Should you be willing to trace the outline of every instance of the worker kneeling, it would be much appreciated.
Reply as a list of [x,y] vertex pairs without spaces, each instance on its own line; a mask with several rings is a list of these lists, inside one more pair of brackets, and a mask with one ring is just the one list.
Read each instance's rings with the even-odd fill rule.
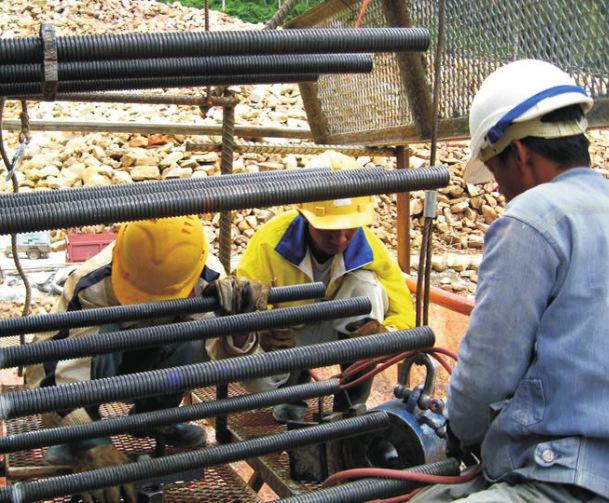
[[[54,311],[59,312],[180,299],[198,295],[213,289],[218,295],[224,314],[267,308],[268,289],[252,282],[227,277],[218,259],[209,253],[201,221],[195,215],[127,223],[121,226],[116,241],[79,267],[70,275]],[[28,386],[45,387],[190,364],[208,360],[203,341],[199,340],[47,363],[26,368]],[[71,444],[51,447],[44,458],[50,463],[74,464],[79,471],[124,463],[128,460],[112,444],[110,438],[98,438]],[[75,337],[188,320],[214,314],[196,314],[65,330],[37,335],[35,342]],[[151,427],[133,434],[140,436],[161,436],[168,444],[184,448],[204,446],[205,430],[193,424],[175,424],[167,426]],[[43,414],[43,426],[50,427],[87,423],[101,419],[98,406]],[[182,399],[180,393],[136,399],[131,414],[177,407]]]
[[[312,282],[323,282],[326,286],[326,300],[364,296],[370,298],[372,309],[369,315],[325,321],[292,329],[265,330],[257,333],[260,346],[265,352],[384,332],[388,329],[406,329],[414,326],[414,312],[410,295],[398,266],[380,240],[365,226],[375,221],[374,202],[372,196],[366,196],[300,204],[297,211],[290,211],[277,216],[268,222],[253,236],[237,269],[237,275],[255,280],[267,286],[281,286]],[[371,380],[334,396],[334,411],[344,411],[352,404],[365,403],[370,393]],[[329,151],[311,160],[307,167],[340,169],[358,169],[358,164],[351,158],[333,151]],[[303,383],[309,380],[308,369],[287,375],[245,383],[255,390]],[[307,408],[304,402],[276,405],[273,412],[279,422],[302,419]],[[229,356],[239,354],[239,348],[224,347]],[[241,351],[249,351],[255,343],[250,338]],[[341,368],[346,368],[350,363],[344,362]]]

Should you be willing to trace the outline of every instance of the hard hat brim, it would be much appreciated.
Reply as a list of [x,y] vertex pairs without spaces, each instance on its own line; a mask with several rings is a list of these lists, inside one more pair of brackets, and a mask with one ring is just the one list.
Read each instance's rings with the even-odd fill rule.
[[376,220],[374,212],[357,213],[348,215],[339,215],[317,216],[313,212],[299,208],[299,211],[314,228],[322,230],[336,230],[351,229],[373,224]]
[[467,163],[464,170],[464,178],[467,183],[474,184],[481,184],[495,181],[494,175],[492,173],[479,158],[471,158]]
[[126,279],[127,275],[120,269],[122,268],[120,260],[115,255],[112,265],[111,283],[114,294],[117,299],[122,305],[148,303],[187,298],[190,293],[195,286],[200,274],[193,274],[192,281],[180,289],[170,294],[152,294],[139,289],[132,284]]

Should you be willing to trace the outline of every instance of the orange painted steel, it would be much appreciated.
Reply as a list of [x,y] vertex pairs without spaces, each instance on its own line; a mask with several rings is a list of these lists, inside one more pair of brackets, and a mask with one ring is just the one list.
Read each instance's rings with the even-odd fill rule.
[[[474,299],[471,297],[467,297],[458,295],[448,292],[436,287],[431,287],[430,296],[430,301],[435,304],[442,306],[455,312],[469,316],[474,306]],[[416,279],[408,278],[406,280],[408,287],[413,294],[417,293]]]

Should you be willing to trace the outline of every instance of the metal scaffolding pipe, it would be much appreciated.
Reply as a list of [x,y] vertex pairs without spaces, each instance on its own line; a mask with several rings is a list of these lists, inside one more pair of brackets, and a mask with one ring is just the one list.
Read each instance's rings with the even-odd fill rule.
[[77,207],[69,203],[57,203],[5,209],[0,214],[0,234],[8,234],[96,224],[101,224],[248,208],[290,204],[347,197],[440,188],[449,182],[449,171],[441,166],[414,170],[387,171],[374,168],[333,172],[319,179],[263,181],[254,185],[244,185],[185,191],[179,193],[153,194],[115,199],[100,199],[80,202]]
[[[306,493],[275,501],[275,503],[340,503],[349,502],[356,503],[363,502],[407,494],[417,488],[427,484],[415,481],[394,480],[383,478],[366,478],[360,480]],[[405,471],[431,475],[454,476],[459,475],[459,464],[454,458],[438,462],[409,468]]]
[[102,333],[81,337],[66,338],[30,344],[0,348],[0,369],[51,361],[66,360],[91,355],[96,355],[210,338],[271,328],[278,328],[339,318],[369,314],[371,309],[370,299],[365,296],[316,303],[297,307],[291,307],[198,320]]
[[[0,320],[0,338],[29,333],[93,326],[145,319],[152,319],[172,315],[181,315],[214,311],[220,308],[217,298],[213,296],[202,297],[174,300],[152,303],[107,307],[21,317],[9,318]],[[325,287],[323,283],[311,283],[271,288],[268,301],[271,304],[318,298],[325,296]]]
[[[204,57],[158,58],[148,59],[114,59],[58,63],[58,82],[107,79],[172,78],[186,75],[195,76],[225,75],[289,74],[366,73],[373,69],[373,56],[366,54],[331,54],[297,55],[286,55],[264,55]],[[43,82],[43,67],[38,63],[0,65],[0,82],[11,83]]]
[[5,392],[0,395],[0,420],[43,412],[62,410],[114,401],[180,392],[193,388],[241,381],[280,374],[296,370],[314,368],[366,358],[432,347],[435,341],[434,334],[428,326],[418,328],[300,347],[273,352],[248,355],[243,357],[213,361],[185,366],[124,375],[50,387],[30,389],[17,392]]
[[[313,82],[318,79],[318,74],[278,74],[239,75],[214,75],[161,78],[109,79],[68,81],[58,82],[57,87],[58,93],[70,93],[148,89],[186,87],[196,87],[216,85],[240,85],[286,83]],[[41,82],[16,82],[0,84],[0,96],[6,96],[19,99],[28,98],[51,100],[56,98],[44,97]]]
[[259,409],[291,401],[302,400],[336,394],[340,388],[338,380],[328,380],[276,389],[259,393],[240,396],[192,405],[105,419],[90,423],[46,429],[41,429],[13,435],[0,437],[0,453],[7,453],[88,439],[134,432],[155,426],[160,426],[214,417],[220,415]]
[[[151,134],[159,133],[171,135],[200,135],[221,136],[222,125],[197,125],[193,124],[120,122],[72,121],[46,120],[37,120],[33,119],[29,121],[30,131],[65,131],[82,133],[95,132],[128,133]],[[268,127],[237,125],[235,129],[235,136],[250,138],[259,138],[268,137],[312,140],[311,130],[300,128]],[[8,119],[3,122],[3,127],[8,130],[21,131],[21,121]]]
[[[290,144],[247,142],[241,142],[234,145],[234,150],[239,153],[278,154],[285,155],[289,154],[310,155],[314,155],[322,153],[328,150],[334,150],[354,157],[365,156],[371,156],[394,157],[396,154],[395,149],[390,148],[372,147],[367,147],[360,145],[351,146],[349,145],[328,145],[306,144]],[[186,142],[186,151],[201,151],[205,152],[221,150],[221,144],[217,143],[207,142],[202,143]]]
[[390,421],[386,412],[375,412],[367,415],[253,439],[242,442],[150,459],[144,461],[41,480],[21,483],[10,488],[10,501],[17,503],[37,501],[65,495],[74,495],[86,491],[159,477],[188,470],[233,462],[251,457],[259,456],[332,440],[349,437],[386,428]]
[[[421,52],[427,50],[430,40],[429,31],[422,28],[331,28],[310,28],[275,31],[271,30],[259,30],[212,32],[136,33],[56,37],[57,57],[59,62],[116,59],[169,58],[173,57],[289,54],[353,53],[360,52]],[[41,63],[43,55],[41,38],[0,39],[0,61],[5,64]]]

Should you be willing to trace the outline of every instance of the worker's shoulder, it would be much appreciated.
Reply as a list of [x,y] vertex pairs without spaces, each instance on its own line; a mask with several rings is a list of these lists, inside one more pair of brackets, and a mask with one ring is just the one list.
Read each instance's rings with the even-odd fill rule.
[[263,242],[274,242],[279,241],[299,213],[295,210],[291,210],[275,216],[258,228],[254,236],[255,239]]
[[509,203],[505,212],[505,216],[510,216],[524,220],[542,221],[548,219],[555,220],[561,216],[587,208],[609,208],[609,183],[597,172],[590,168],[574,168],[566,171],[548,183],[541,184],[521,194]]
[[103,268],[109,268],[112,262],[112,255],[114,246],[114,242],[104,248],[98,253],[83,263],[71,273],[69,279],[75,283]]

